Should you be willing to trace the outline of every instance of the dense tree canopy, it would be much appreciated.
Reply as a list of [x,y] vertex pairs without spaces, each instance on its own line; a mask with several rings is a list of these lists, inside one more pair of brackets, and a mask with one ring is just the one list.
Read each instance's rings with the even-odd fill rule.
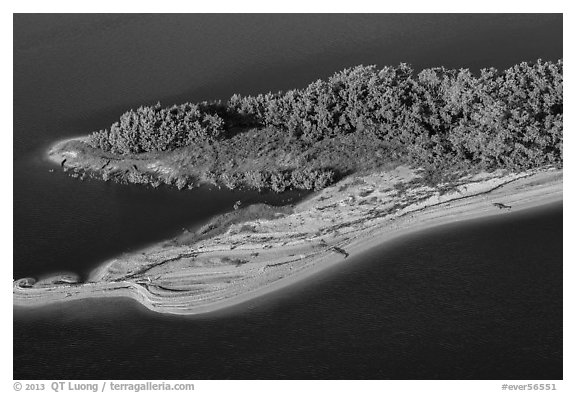
[[[181,147],[210,144],[216,148],[243,130],[253,129],[272,130],[282,133],[296,145],[311,151],[327,140],[347,140],[349,134],[372,138],[387,146],[393,157],[417,165],[444,165],[458,162],[485,168],[525,169],[550,164],[562,165],[563,97],[563,60],[552,62],[540,60],[534,63],[521,63],[501,72],[494,69],[484,69],[476,76],[466,69],[454,70],[441,67],[425,69],[416,74],[407,64],[379,69],[374,66],[359,66],[341,71],[326,80],[318,80],[301,89],[250,96],[234,95],[225,103],[186,104],[163,108],[159,104],[128,111],[108,129],[93,133],[88,141],[91,146],[115,153],[130,154],[154,151],[170,151]],[[304,164],[290,173],[246,173],[243,180],[253,185],[264,184],[280,191],[287,187],[312,189],[322,187],[333,181],[335,174],[327,167],[310,168]],[[223,183],[235,183],[234,174],[225,173]]]
[[204,104],[199,105],[187,103],[163,109],[159,103],[151,107],[142,106],[135,110],[130,110],[122,115],[119,122],[114,123],[109,129],[93,133],[90,138],[90,144],[103,150],[122,154],[172,150],[176,148],[192,144],[198,141],[213,141],[219,139],[223,134],[224,121],[220,116],[209,109],[212,105]]

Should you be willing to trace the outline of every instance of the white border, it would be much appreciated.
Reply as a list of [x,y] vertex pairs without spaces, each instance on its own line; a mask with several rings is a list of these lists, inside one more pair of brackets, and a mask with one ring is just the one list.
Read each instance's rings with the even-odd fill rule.
[[[8,4],[2,3],[1,35],[3,54],[2,92],[3,100],[2,111],[5,127],[1,134],[3,151],[1,156],[3,171],[13,173],[12,83],[13,49],[12,13],[29,12],[229,12],[345,12],[349,13],[368,12],[426,12],[433,13],[456,12],[523,12],[564,13],[565,102],[568,109],[564,129],[572,130],[574,122],[571,110],[574,94],[573,76],[574,72],[573,50],[567,45],[576,34],[574,27],[576,22],[570,1],[514,1],[483,0],[479,2],[414,0],[407,2],[378,2],[370,0],[357,0],[345,2],[294,0],[278,4],[267,1],[244,1],[222,0],[214,2],[186,1],[156,2],[105,0],[95,2],[67,1],[38,1],[12,1]],[[503,381],[284,381],[280,383],[269,381],[196,381],[196,390],[215,391],[268,392],[272,389],[278,392],[287,392],[299,389],[314,389],[341,392],[349,392],[360,387],[364,391],[385,391],[398,392],[411,390],[425,392],[433,391],[444,392],[500,392]],[[556,381],[558,388],[563,391],[576,391],[572,369],[576,370],[574,359],[574,335],[576,328],[574,321],[574,264],[576,260],[573,246],[575,233],[572,227],[574,216],[574,207],[568,202],[564,207],[564,381]],[[3,280],[1,303],[5,315],[12,315],[12,302],[11,285],[12,267],[13,189],[11,184],[3,186],[2,199],[2,275]],[[13,391],[12,370],[12,321],[4,320],[2,325],[1,385],[6,392]],[[574,187],[573,133],[569,131],[565,136],[565,193],[568,200],[572,200]],[[512,384],[520,384],[522,381],[507,381]],[[525,381],[533,384],[539,381]]]

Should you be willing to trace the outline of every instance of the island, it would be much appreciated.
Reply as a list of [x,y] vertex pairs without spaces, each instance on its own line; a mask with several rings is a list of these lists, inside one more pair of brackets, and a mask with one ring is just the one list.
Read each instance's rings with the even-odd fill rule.
[[207,183],[232,189],[248,187],[267,192],[283,192],[289,189],[311,190],[310,196],[294,205],[276,207],[263,204],[235,207],[234,211],[215,217],[200,229],[103,262],[84,282],[72,275],[60,275],[40,280],[25,278],[13,280],[14,305],[31,307],[92,297],[131,297],[151,310],[164,313],[194,314],[212,311],[243,302],[309,277],[337,264],[354,262],[354,258],[372,247],[408,233],[456,221],[516,211],[562,200],[562,154],[563,132],[562,61],[520,63],[506,70],[483,69],[478,76],[465,69],[430,68],[416,74],[407,64],[391,67],[358,66],[338,72],[327,80],[319,80],[302,89],[251,96],[233,95],[229,100],[163,107],[159,104],[128,111],[108,129],[53,144],[46,156],[73,177],[191,189]]

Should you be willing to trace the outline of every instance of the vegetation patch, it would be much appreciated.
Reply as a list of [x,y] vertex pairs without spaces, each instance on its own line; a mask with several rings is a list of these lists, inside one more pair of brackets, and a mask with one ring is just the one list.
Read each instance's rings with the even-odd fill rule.
[[106,169],[106,160],[143,160],[158,159],[176,172],[172,177],[144,176],[140,167],[118,176],[105,175],[109,179],[141,183],[162,181],[180,188],[188,187],[196,179],[231,188],[248,187],[282,192],[288,189],[320,190],[349,174],[367,172],[388,167],[393,163],[424,169],[423,178],[430,186],[446,181],[442,178],[455,171],[490,170],[500,168],[519,171],[547,165],[562,166],[563,141],[563,61],[519,63],[507,70],[483,69],[477,76],[465,69],[429,68],[416,74],[407,64],[379,69],[374,66],[359,66],[338,72],[326,80],[319,80],[302,89],[248,96],[233,95],[228,101],[192,103],[163,107],[159,104],[127,111],[110,128],[92,133],[86,143],[74,142],[68,147],[101,159],[97,166]]

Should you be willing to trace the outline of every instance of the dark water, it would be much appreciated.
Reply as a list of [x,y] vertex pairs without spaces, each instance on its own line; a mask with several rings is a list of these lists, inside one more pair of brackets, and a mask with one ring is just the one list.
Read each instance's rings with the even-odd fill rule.
[[[52,141],[106,127],[128,108],[161,100],[164,104],[228,97],[234,93],[255,93],[298,87],[348,66],[360,64],[388,65],[405,61],[417,68],[443,65],[449,67],[506,67],[523,60],[562,58],[562,16],[555,15],[27,15],[14,16],[14,279],[65,270],[84,274],[109,257],[167,237],[185,227],[196,226],[212,215],[231,209],[234,201],[283,203],[297,195],[278,196],[203,190],[182,192],[166,189],[157,190],[92,181],[80,182],[64,175],[40,157]],[[377,283],[388,292],[368,292],[362,281],[325,288],[322,298],[348,293],[346,298],[302,308],[306,296],[319,297],[305,286],[294,299],[294,290],[279,309],[268,301],[254,306],[250,313],[224,317],[211,316],[190,320],[150,316],[128,301],[86,302],[93,313],[87,315],[85,305],[56,307],[28,319],[16,312],[14,322],[14,378],[158,378],[295,377],[354,378],[437,377],[418,364],[430,364],[432,355],[443,360],[432,369],[445,377],[514,378],[521,370],[511,363],[519,361],[543,378],[559,377],[561,360],[559,327],[538,314],[530,314],[521,321],[531,329],[501,331],[473,308],[463,309],[477,324],[441,324],[429,334],[406,329],[422,309],[428,322],[445,317],[445,301],[431,308],[434,299],[451,299],[452,287],[441,288],[441,281],[456,277],[471,281],[469,305],[479,302],[475,277],[501,277],[490,266],[509,259],[505,248],[495,247],[494,254],[466,264],[472,271],[455,263],[446,277],[438,267],[439,282],[417,272],[428,256],[442,264],[447,251],[424,235],[418,242],[420,248],[395,248],[422,287],[414,305],[387,274]],[[537,252],[526,253],[527,263],[538,265],[539,258],[553,258],[555,273],[541,285],[550,287],[541,300],[552,312],[562,300],[552,287],[561,283],[561,214],[542,215],[556,231],[539,232],[535,226],[521,227],[516,242],[523,245],[529,237],[543,239]],[[494,356],[495,362],[466,363],[460,358],[444,358],[440,349],[452,328],[454,337],[446,342],[446,357],[479,349],[478,360]],[[491,249],[495,239],[488,236],[506,224],[500,221],[471,243],[482,250]],[[488,297],[492,300],[519,294],[502,283]],[[501,309],[492,310],[506,328],[514,324],[497,312],[515,305],[504,302]],[[522,272],[537,281],[544,274],[535,267]],[[365,262],[366,277],[378,266],[389,264]],[[371,306],[383,302],[394,317]],[[537,330],[545,326],[553,331],[547,335]],[[200,360],[209,359],[209,367],[200,367]],[[538,352],[536,360],[521,354]],[[521,341],[533,333],[532,343]],[[407,278],[402,283],[416,285]],[[368,331],[356,332],[363,325]]]
[[556,204],[536,211],[513,213],[504,218],[476,220],[463,224],[449,225],[399,239],[391,245],[381,246],[332,271],[228,311],[194,317],[160,316],[146,311],[134,302],[112,300],[84,301],[51,307],[38,313],[16,312],[18,323],[14,330],[14,378],[206,379],[290,379],[335,379],[562,379],[562,204]]

